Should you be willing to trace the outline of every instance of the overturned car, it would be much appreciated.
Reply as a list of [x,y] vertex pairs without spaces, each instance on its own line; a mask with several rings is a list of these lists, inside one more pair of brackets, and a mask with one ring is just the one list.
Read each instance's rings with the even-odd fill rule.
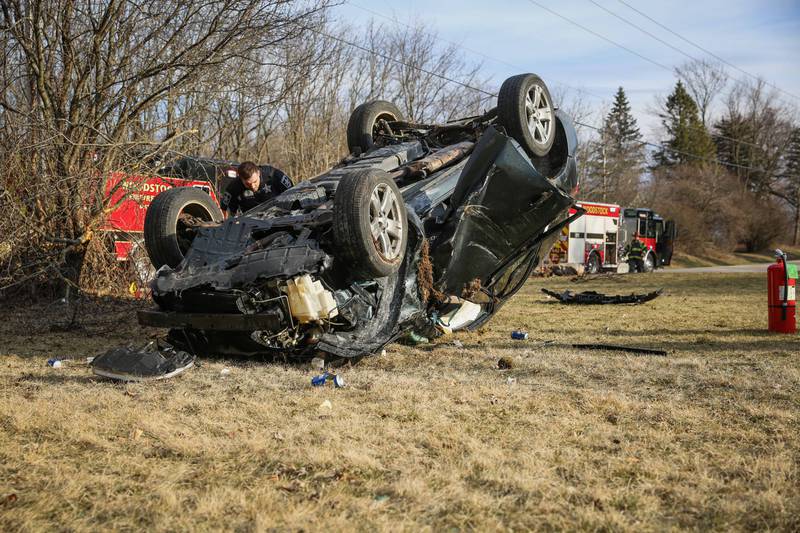
[[307,359],[322,353],[344,358],[355,358],[379,351],[383,346],[412,331],[428,337],[438,331],[476,328],[487,321],[522,286],[565,224],[577,185],[576,136],[571,120],[553,105],[547,86],[535,74],[520,74],[503,82],[496,107],[484,114],[437,126],[407,121],[393,104],[376,100],[355,108],[348,123],[347,138],[351,154],[335,167],[292,188],[240,216],[224,220],[217,206],[200,189],[174,188],[160,194],[148,210],[145,231],[146,247],[157,272],[151,287],[156,308],[138,313],[142,325],[171,328],[167,340],[176,349],[199,355],[271,355],[288,359]]

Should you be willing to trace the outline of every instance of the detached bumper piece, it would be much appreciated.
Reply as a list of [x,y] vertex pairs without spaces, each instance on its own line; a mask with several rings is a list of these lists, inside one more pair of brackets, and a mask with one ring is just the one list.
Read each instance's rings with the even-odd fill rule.
[[568,290],[560,293],[542,288],[542,292],[558,300],[562,303],[569,304],[596,305],[605,304],[641,304],[652,300],[656,298],[662,293],[663,289],[644,294],[616,295],[608,295],[592,291],[587,291],[578,293]]
[[155,343],[151,343],[143,348],[137,349],[126,347],[115,348],[95,358],[92,362],[92,372],[99,376],[122,381],[142,381],[166,379],[179,374],[192,367],[195,361],[195,356],[184,351],[178,350],[169,345],[160,347],[155,346]]
[[198,313],[170,312],[155,310],[144,310],[137,313],[139,325],[163,328],[185,328],[212,331],[258,331],[262,330],[275,331],[280,330],[282,318],[279,313],[266,313],[249,315],[228,313]]

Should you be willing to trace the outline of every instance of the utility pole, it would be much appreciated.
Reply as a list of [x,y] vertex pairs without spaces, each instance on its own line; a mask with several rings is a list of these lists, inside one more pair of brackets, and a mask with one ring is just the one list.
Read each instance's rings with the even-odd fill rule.
[[607,201],[607,184],[606,161],[606,149],[604,139],[604,135],[601,139],[602,145],[601,149],[602,155],[602,201],[605,202]]

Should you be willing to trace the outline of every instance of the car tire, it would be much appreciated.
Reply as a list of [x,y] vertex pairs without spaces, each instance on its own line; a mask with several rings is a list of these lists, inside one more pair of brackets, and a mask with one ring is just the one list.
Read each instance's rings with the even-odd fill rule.
[[334,197],[334,212],[333,223],[334,239],[337,247],[335,257],[349,269],[352,277],[361,279],[388,276],[397,270],[404,258],[408,237],[408,225],[406,211],[401,192],[390,175],[380,169],[367,169],[342,176]]
[[656,266],[656,262],[655,255],[651,252],[646,255],[643,261],[643,272],[647,273],[655,271]]
[[498,103],[497,107],[498,121],[506,130],[511,137],[518,141],[530,156],[543,157],[547,155],[552,147],[557,133],[555,111],[549,90],[544,82],[535,74],[529,73],[511,77],[505,80],[498,95]]
[[590,253],[587,262],[585,269],[586,274],[596,274],[600,273],[601,269],[601,264],[599,255],[596,253]]
[[165,265],[175,268],[181,263],[189,247],[181,235],[182,230],[181,215],[188,214],[205,221],[214,222],[219,222],[223,220],[223,215],[220,209],[208,193],[194,187],[174,187],[163,192],[156,196],[146,211],[144,226],[145,247],[152,264],[157,270]]
[[362,104],[355,108],[350,116],[347,127],[347,141],[349,150],[353,153],[359,150],[364,153],[373,148],[375,135],[379,120],[396,121],[404,120],[403,115],[396,105],[390,102],[378,100]]

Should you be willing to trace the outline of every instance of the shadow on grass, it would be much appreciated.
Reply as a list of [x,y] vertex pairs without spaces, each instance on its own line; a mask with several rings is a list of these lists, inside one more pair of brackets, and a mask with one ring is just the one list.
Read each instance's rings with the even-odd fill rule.
[[85,366],[86,375],[67,375],[62,373],[57,369],[52,369],[52,373],[38,375],[36,374],[25,374],[16,379],[17,383],[37,383],[51,385],[62,385],[71,383],[83,385],[99,381],[110,381],[105,378],[92,374],[88,366]]

